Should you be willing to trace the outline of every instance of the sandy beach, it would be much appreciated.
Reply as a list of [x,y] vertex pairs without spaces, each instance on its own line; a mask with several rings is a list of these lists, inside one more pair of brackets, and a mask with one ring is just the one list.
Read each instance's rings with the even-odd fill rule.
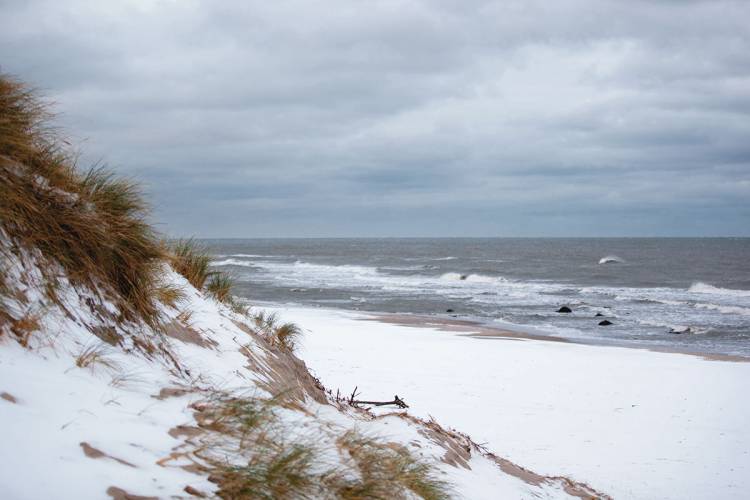
[[649,346],[642,344],[633,344],[626,346],[608,345],[595,338],[587,339],[558,337],[557,336],[492,326],[470,320],[433,317],[420,315],[380,313],[363,319],[367,321],[377,321],[393,325],[435,329],[440,331],[457,333],[472,338],[489,340],[493,339],[502,340],[535,340],[549,342],[559,342],[612,347],[619,347],[631,349],[644,349],[655,352],[669,353],[696,356],[707,360],[739,362],[750,362],[750,357],[716,353],[707,353],[660,346]]
[[544,474],[570,476],[616,498],[740,498],[750,487],[750,431],[747,426],[750,402],[736,395],[747,393],[750,363],[666,352],[583,344],[510,332],[483,329],[463,320],[427,321],[416,317],[372,315],[323,309],[279,307],[282,317],[298,322],[307,330],[301,355],[325,385],[348,393],[356,386],[364,399],[383,400],[398,394],[410,404],[412,414],[436,419],[461,429],[503,457]]

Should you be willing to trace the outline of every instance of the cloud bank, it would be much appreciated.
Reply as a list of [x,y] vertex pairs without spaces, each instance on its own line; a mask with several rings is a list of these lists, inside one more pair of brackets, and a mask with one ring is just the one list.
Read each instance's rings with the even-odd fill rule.
[[217,237],[308,236],[750,235],[750,16],[747,1],[613,1],[609,0],[523,1],[277,1],[269,2],[172,0],[115,2],[6,0],[0,4],[0,67],[40,87],[57,105],[61,121],[86,151],[85,162],[103,159],[119,171],[142,180],[154,202],[154,218],[168,234]]

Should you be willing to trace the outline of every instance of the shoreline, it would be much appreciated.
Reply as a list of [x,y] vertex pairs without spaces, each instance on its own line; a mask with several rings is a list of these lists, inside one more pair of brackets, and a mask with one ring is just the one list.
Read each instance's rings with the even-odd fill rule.
[[684,350],[665,346],[626,345],[617,343],[598,342],[594,339],[584,339],[560,337],[542,333],[532,333],[521,330],[515,330],[505,327],[497,327],[476,321],[464,319],[453,319],[418,314],[377,312],[369,314],[370,318],[362,318],[363,321],[375,321],[400,326],[420,328],[428,328],[446,332],[456,333],[462,336],[478,339],[532,340],[546,342],[554,342],[593,346],[643,350],[662,353],[679,354],[698,357],[710,361],[716,361],[750,363],[750,357],[739,355]]

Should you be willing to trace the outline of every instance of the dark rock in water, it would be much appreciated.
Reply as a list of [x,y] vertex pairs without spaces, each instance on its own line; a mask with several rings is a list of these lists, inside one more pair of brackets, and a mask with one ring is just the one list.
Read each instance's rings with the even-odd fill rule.
[[598,312],[595,315],[595,317],[603,317],[604,315],[602,313]]
[[603,320],[598,323],[599,326],[605,326],[612,325],[613,323],[607,320]]
[[556,311],[559,313],[572,313],[572,309],[566,306],[563,306]]
[[455,310],[448,308],[450,309],[446,309],[446,313],[453,313],[454,311]]
[[460,280],[466,280],[468,277],[468,275],[464,275],[466,274],[460,276]]

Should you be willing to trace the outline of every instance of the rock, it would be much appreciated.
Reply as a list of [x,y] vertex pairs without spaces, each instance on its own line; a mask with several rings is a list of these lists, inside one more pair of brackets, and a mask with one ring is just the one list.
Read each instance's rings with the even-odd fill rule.
[[446,313],[453,313],[454,311],[455,310],[448,308],[450,309],[446,309]]
[[602,313],[598,312],[595,315],[595,317],[603,317],[604,315]]
[[559,313],[572,313],[572,309],[567,306],[563,306],[556,311]]
[[612,325],[613,323],[607,320],[603,320],[598,323],[599,326],[605,326]]
[[678,334],[691,333],[691,331],[690,327],[675,327],[670,329],[669,333],[674,334]]

